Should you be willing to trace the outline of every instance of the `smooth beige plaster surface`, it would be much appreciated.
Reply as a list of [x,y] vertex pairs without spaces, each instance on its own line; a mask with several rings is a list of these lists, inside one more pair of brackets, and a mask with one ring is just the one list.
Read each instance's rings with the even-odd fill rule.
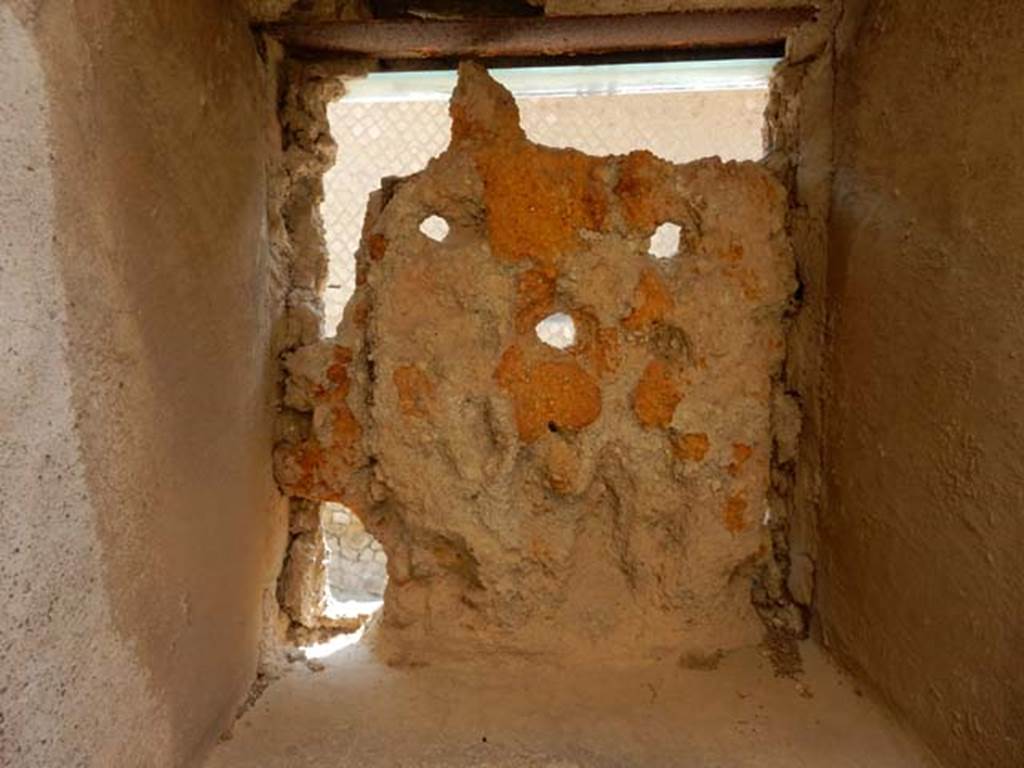
[[835,129],[837,150],[831,235],[832,387],[827,420],[828,509],[822,516],[817,608],[828,645],[862,671],[928,741],[948,766],[1004,768],[1024,765],[1024,461],[1024,301],[1024,213],[1024,47],[1021,36],[1024,8],[1013,0],[848,2],[840,32]]
[[228,3],[91,1],[0,4],[0,218],[5,373],[0,379],[0,574],[4,588],[0,639],[0,764],[23,766],[189,766],[231,720],[255,673],[263,588],[272,585],[278,558],[274,534],[284,522],[269,468],[274,365],[269,357],[273,294],[265,232],[265,174],[273,106],[266,98],[264,69],[246,19]]
[[[534,658],[396,668],[379,663],[364,645],[342,649],[310,669],[296,663],[235,726],[233,738],[214,749],[205,767],[209,768],[594,768],[936,768],[917,743],[859,691],[856,682],[836,671],[816,646],[808,643],[802,649],[806,670],[799,680],[778,677],[758,649],[742,649],[694,669],[674,660],[640,665],[554,665]],[[337,706],[338,701],[358,702],[356,706]]]

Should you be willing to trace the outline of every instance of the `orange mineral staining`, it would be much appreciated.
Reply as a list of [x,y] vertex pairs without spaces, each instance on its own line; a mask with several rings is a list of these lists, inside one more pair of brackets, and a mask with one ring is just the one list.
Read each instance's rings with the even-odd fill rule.
[[537,269],[531,269],[518,275],[516,291],[516,328],[519,333],[527,333],[541,320],[553,311],[554,305],[556,283],[554,278],[547,272]]
[[633,408],[638,419],[646,427],[667,427],[671,422],[676,408],[682,397],[671,369],[665,362],[655,358],[648,363],[634,391]]
[[370,258],[375,261],[381,260],[385,255],[388,245],[388,240],[383,234],[374,234],[369,237],[368,244]]
[[476,160],[484,182],[484,195],[489,243],[496,258],[506,261],[531,261],[539,267],[553,269],[564,256],[581,247],[580,230],[605,230],[608,207],[607,191],[597,174],[601,161],[571,150],[555,150],[523,143],[497,144],[477,151]]
[[[331,364],[327,367],[326,377],[331,384],[334,391],[340,391],[341,398],[347,395],[349,384],[347,369],[352,360],[352,351],[346,347],[336,346],[333,351]],[[327,390],[321,386],[316,394],[323,396]]]
[[321,426],[315,436],[295,445],[279,447],[278,452],[284,465],[292,469],[281,482],[291,495],[329,501],[342,500],[343,490],[338,482],[338,474],[348,474],[352,469],[360,466],[365,458],[361,442],[363,434],[362,426],[347,403],[347,399],[352,383],[348,369],[353,359],[352,349],[341,346],[334,346],[321,380],[313,394],[314,406],[323,415],[318,419]]
[[732,447],[732,460],[728,466],[727,470],[731,476],[736,477],[747,460],[751,457],[753,450],[750,446],[743,443],[734,443]]
[[742,244],[737,242],[732,242],[729,247],[720,254],[723,260],[732,263],[736,263],[743,260],[744,254],[744,248]]
[[648,150],[632,152],[622,160],[619,170],[619,179],[615,188],[615,195],[620,201],[626,222],[635,230],[646,233],[652,232],[668,215],[674,207],[674,195],[666,180],[670,178],[671,164],[659,159]]
[[331,431],[331,440],[330,444],[332,451],[341,456],[349,463],[355,463],[359,455],[359,442],[362,436],[362,429],[348,405],[344,401],[332,406]]
[[495,380],[505,389],[510,389],[521,384],[525,377],[525,367],[524,356],[521,349],[516,345],[511,345],[504,352],[494,373]]
[[546,431],[579,430],[594,422],[601,413],[601,391],[589,374],[573,360],[547,361],[527,365],[519,348],[514,345],[506,350],[495,372],[495,378],[501,387],[509,393],[513,401],[518,435],[526,442],[533,442]]
[[701,462],[705,457],[711,444],[706,433],[688,433],[674,436],[672,440],[673,454],[682,461]]
[[586,310],[573,310],[572,316],[576,329],[576,341],[570,352],[593,373],[602,378],[617,371],[622,361],[622,348],[619,331],[614,327],[601,327],[598,318]]
[[654,268],[647,268],[642,272],[634,293],[632,312],[622,322],[623,326],[629,330],[636,331],[644,330],[653,324],[662,321],[675,305],[671,295]]
[[404,365],[395,369],[392,378],[398,394],[400,411],[406,416],[422,418],[427,415],[434,393],[433,386],[425,373],[419,368],[414,365]]
[[327,501],[346,501],[343,497],[344,491],[336,482],[333,465],[336,461],[332,451],[325,451],[316,441],[306,441],[297,445],[279,447],[276,452],[276,462],[292,469],[282,478],[282,487],[291,495]]
[[722,518],[725,528],[732,533],[739,533],[747,529],[747,524],[745,513],[748,507],[748,503],[742,493],[736,493],[728,497],[722,512]]
[[369,318],[370,304],[366,298],[360,298],[355,304],[353,310],[353,323],[357,328],[364,329],[366,326]]
[[[785,240],[786,190],[758,165],[710,159],[679,167],[645,152],[601,158],[532,145],[519,127],[514,101],[478,64],[465,63],[453,102],[452,146],[426,168],[374,197],[357,260],[357,290],[337,334],[287,358],[289,414],[273,459],[279,485],[290,495],[354,506],[388,552],[391,573],[386,644],[400,659],[499,647],[527,655],[590,652],[642,658],[679,641],[680,626],[713,645],[745,642],[758,621],[735,577],[773,559],[773,539],[761,530],[761,516],[770,498],[771,396],[780,374],[793,263]],[[605,601],[600,619],[611,628],[606,649],[590,642],[593,596],[626,587],[632,599]],[[429,248],[418,227],[427,210],[451,216],[452,236],[443,248]],[[534,328],[556,312],[572,318],[572,344],[547,344]],[[679,228],[678,255],[660,260],[645,241],[667,222]]]
[[309,492],[319,481],[320,468],[324,461],[323,452],[318,444],[311,442],[306,442],[294,448],[293,458],[300,470],[300,475],[296,483],[296,488]]

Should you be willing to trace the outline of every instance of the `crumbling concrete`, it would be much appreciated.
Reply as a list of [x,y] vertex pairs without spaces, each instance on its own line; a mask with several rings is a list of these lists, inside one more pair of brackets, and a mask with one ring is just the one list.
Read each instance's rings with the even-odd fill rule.
[[786,227],[795,258],[800,289],[799,311],[793,314],[787,328],[787,352],[783,374],[776,386],[774,417],[778,450],[773,458],[772,530],[774,561],[764,574],[768,601],[760,601],[762,613],[775,625],[791,623],[793,606],[797,605],[815,630],[813,607],[818,550],[817,529],[819,516],[826,503],[823,485],[824,443],[824,405],[828,392],[822,364],[826,353],[827,281],[828,260],[827,231],[830,209],[833,102],[833,30],[840,11],[836,3],[821,2],[816,23],[804,25],[787,40],[787,54],[774,73],[769,104],[765,117],[765,165],[781,180],[789,195]]
[[[336,148],[327,123],[326,105],[342,93],[341,69],[280,60],[280,51],[273,42],[267,39],[268,53],[277,60],[283,102],[279,112],[281,153],[271,179],[268,212],[270,239],[279,284],[284,297],[284,311],[275,332],[274,351],[278,359],[323,337],[323,304],[321,296],[327,275],[328,258],[319,208],[323,198],[323,174],[335,161]],[[288,627],[312,629],[319,625],[325,609],[327,548],[323,535],[321,504],[302,499],[291,499],[285,559],[278,582],[275,605],[268,607],[270,632],[268,650],[284,641]],[[288,406],[284,401],[277,421],[278,440],[295,441],[308,433],[308,418]],[[279,607],[285,617],[277,615]]]
[[[708,160],[676,167],[644,152],[604,159],[532,145],[523,137],[513,99],[478,67],[464,64],[452,107],[453,145],[421,174],[389,184],[373,200],[358,261],[358,287],[336,338],[303,347],[289,357],[288,405],[312,413],[312,434],[283,442],[277,453],[278,481],[293,496],[343,502],[356,512],[389,553],[389,582],[381,638],[402,649],[505,650],[641,655],[669,648],[711,649],[755,642],[761,630],[750,601],[751,578],[772,555],[767,529],[773,386],[784,355],[783,318],[796,282],[784,227],[787,196],[772,176],[755,164]],[[542,344],[533,325],[558,310],[572,316],[577,342],[565,352]],[[659,261],[647,253],[649,237],[666,220],[683,228],[677,256]],[[420,234],[418,224],[433,213],[445,217],[452,231],[440,244]]]

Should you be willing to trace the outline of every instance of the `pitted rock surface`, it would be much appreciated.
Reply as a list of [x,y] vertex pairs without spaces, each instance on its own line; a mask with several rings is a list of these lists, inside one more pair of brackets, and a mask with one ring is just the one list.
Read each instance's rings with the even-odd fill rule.
[[[477,65],[463,65],[452,103],[452,145],[420,174],[387,182],[371,201],[358,260],[358,286],[336,337],[298,350],[289,359],[288,405],[314,413],[310,435],[277,448],[277,475],[288,494],[343,503],[355,512],[387,551],[389,580],[378,638],[385,647],[416,656],[494,650],[593,656],[650,655],[668,651],[728,648],[758,640],[761,627],[750,601],[750,574],[772,551],[765,520],[772,450],[771,401],[784,353],[784,315],[795,287],[794,266],[784,231],[785,193],[769,173],[755,163],[723,163],[714,158],[677,166],[644,152],[601,158],[531,144],[520,130],[515,100]],[[572,317],[576,342],[564,350],[544,344],[535,333],[536,324],[556,312]],[[665,221],[681,227],[678,254],[658,260],[648,252],[650,236]],[[433,214],[445,218],[450,233],[439,243],[419,232],[419,223]]]

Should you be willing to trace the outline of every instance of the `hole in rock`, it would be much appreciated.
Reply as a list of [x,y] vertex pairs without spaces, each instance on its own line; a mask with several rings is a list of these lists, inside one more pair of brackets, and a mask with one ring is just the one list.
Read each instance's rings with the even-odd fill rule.
[[681,227],[673,222],[665,222],[658,226],[651,238],[648,250],[651,255],[658,259],[667,259],[676,255],[679,250]]
[[443,241],[447,236],[449,232],[449,224],[443,217],[436,215],[431,215],[422,220],[419,226],[420,232],[429,238],[437,242]]
[[[724,160],[758,159],[763,155],[762,134],[770,75],[778,59],[766,58],[508,67],[490,71],[517,99],[525,132],[531,140],[555,147],[572,147],[594,155],[623,154],[642,148],[677,164],[716,154]],[[370,193],[379,188],[383,177],[408,175],[419,171],[447,147],[450,137],[448,102],[457,79],[454,69],[416,71],[383,71],[346,81],[345,94],[327,107],[331,132],[343,158],[324,177],[325,195],[321,210],[330,257],[328,282],[324,294],[326,327],[335,328],[355,287],[355,262]]]
[[[758,159],[762,153],[761,135],[770,74],[776,60],[733,60],[513,67],[491,71],[513,93],[520,108],[523,128],[530,140],[554,147],[572,147],[594,155],[622,155],[642,148],[676,164],[715,154],[725,159]],[[457,77],[453,69],[452,70],[384,71],[346,81],[344,95],[327,106],[331,132],[343,159],[325,173],[322,213],[329,259],[324,299],[326,328],[336,328],[355,289],[356,260],[371,193],[381,188],[381,179],[417,174],[448,146],[450,138],[449,100]],[[387,555],[352,511],[337,503],[326,503],[322,519],[326,546],[327,602],[324,618],[329,620],[370,615],[381,607],[387,579]],[[567,350],[577,343],[575,323],[569,313],[555,312],[534,325],[538,340],[554,349]],[[424,201],[415,225],[424,236],[440,243],[450,236],[450,222],[434,211],[445,203]],[[680,227],[666,222],[651,240],[653,255],[670,258],[678,249]],[[306,648],[310,658],[324,657],[359,640],[361,631],[334,635]],[[547,430],[557,434],[571,422],[546,421]]]
[[380,543],[369,533],[356,515],[344,505],[336,503],[325,503],[324,532],[328,553],[327,581],[328,585],[328,615],[341,616],[353,616],[371,614],[381,606],[387,582],[387,557]]
[[576,333],[575,325],[571,317],[567,314],[559,312],[548,316],[539,322],[535,328],[536,334],[540,341],[551,347],[562,350],[569,348],[575,343]]

